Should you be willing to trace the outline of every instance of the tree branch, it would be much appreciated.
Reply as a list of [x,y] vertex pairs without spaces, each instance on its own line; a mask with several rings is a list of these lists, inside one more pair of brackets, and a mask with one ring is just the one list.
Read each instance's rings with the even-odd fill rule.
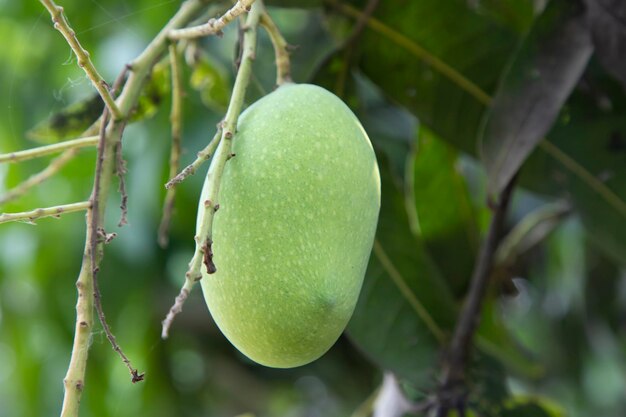
[[78,154],[78,148],[72,148],[67,150],[62,154],[56,158],[43,170],[33,175],[0,197],[0,205],[4,204],[22,195],[35,186],[45,181],[58,172]]
[[[176,175],[178,171],[180,163],[181,144],[182,134],[182,99],[184,91],[181,67],[181,58],[175,45],[171,44],[169,47],[169,51],[171,70],[172,92],[172,100],[170,117],[172,141],[170,159],[170,169],[169,174],[170,178]],[[159,245],[163,248],[167,247],[168,243],[168,232],[174,205],[175,195],[175,188],[169,187],[166,192],[163,209],[163,215],[159,226],[158,239]]]
[[189,176],[195,174],[200,165],[211,158],[221,139],[222,133],[221,125],[217,127],[216,133],[207,146],[197,154],[197,158],[189,165],[184,168],[179,174],[172,178],[166,183],[165,187],[169,189],[180,183]]
[[46,217],[53,217],[57,218],[63,214],[90,209],[91,205],[90,201],[81,202],[44,208],[39,208],[31,211],[12,213],[4,213],[0,214],[0,223],[3,223],[17,221],[22,221],[32,223],[38,219]]
[[181,310],[184,300],[196,282],[202,278],[201,268],[204,263],[208,273],[213,273],[217,270],[212,262],[212,231],[214,215],[218,208],[219,187],[226,162],[232,156],[231,151],[232,142],[236,129],[238,118],[241,112],[246,91],[251,76],[252,64],[256,55],[257,28],[263,8],[261,0],[253,5],[246,21],[244,31],[242,60],[238,70],[229,105],[222,127],[221,138],[207,175],[208,187],[206,194],[206,199],[201,206],[201,225],[195,237],[196,245],[195,252],[185,276],[185,282],[174,305],[169,311],[162,324],[162,338],[167,338],[170,326],[176,314]]
[[[95,183],[91,198],[97,195],[97,209],[93,206],[87,213],[87,225],[85,245],[81,270],[77,281],[78,299],[76,307],[77,315],[74,340],[70,362],[64,382],[65,392],[61,417],[77,417],[82,392],[84,388],[84,380],[89,347],[89,340],[93,323],[94,291],[94,273],[101,258],[102,240],[94,246],[93,242],[103,233],[103,223],[109,187],[112,179],[115,160],[114,153],[116,144],[121,138],[124,123],[112,123],[107,127],[103,146],[98,153],[98,158],[102,158],[99,188]],[[142,88],[153,66],[166,48],[167,33],[186,24],[200,12],[205,2],[201,0],[188,0],[182,4],[177,13],[151,42],[138,58],[129,65],[130,74],[119,97],[116,101],[123,119],[127,118],[136,105]]]
[[77,149],[85,147],[89,147],[97,145],[99,136],[89,136],[87,137],[64,141],[59,143],[48,145],[38,147],[21,151],[2,154],[0,154],[0,163],[16,163],[45,156],[69,149]]
[[169,38],[173,40],[187,39],[211,35],[215,34],[220,35],[222,30],[233,20],[240,15],[246,12],[250,11],[251,7],[255,0],[238,0],[236,4],[225,13],[219,19],[211,19],[205,24],[188,28],[173,30],[169,33]]
[[64,15],[63,8],[55,4],[54,0],[40,0],[43,5],[48,9],[55,27],[64,37],[76,55],[78,62],[78,66],[83,69],[102,98],[110,112],[115,120],[122,118],[122,113],[115,102],[110,92],[107,84],[100,75],[90,59],[90,55],[82,46],[76,36],[75,32],[70,26],[68,21]]
[[436,415],[443,417],[453,408],[464,408],[466,393],[463,384],[465,377],[465,372],[474,334],[480,320],[482,304],[490,278],[496,252],[501,235],[507,210],[515,183],[515,177],[500,194],[500,199],[495,207],[486,239],[482,245],[475,265],[470,284],[468,295],[459,316],[455,330],[451,341],[443,371],[443,378],[438,397],[437,411]]

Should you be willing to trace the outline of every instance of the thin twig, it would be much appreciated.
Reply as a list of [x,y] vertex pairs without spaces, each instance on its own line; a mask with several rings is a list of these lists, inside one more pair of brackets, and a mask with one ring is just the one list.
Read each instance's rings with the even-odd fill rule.
[[63,12],[63,8],[55,4],[54,0],[40,0],[43,5],[48,9],[55,27],[64,37],[76,55],[78,66],[83,69],[102,98],[110,112],[116,120],[122,118],[122,113],[115,102],[110,92],[107,84],[98,72],[91,60],[88,52],[83,48],[78,39],[75,32],[70,26],[68,21]]
[[[169,51],[171,70],[172,94],[172,100],[170,118],[172,143],[171,148],[169,178],[175,176],[179,169],[180,161],[182,135],[182,107],[184,90],[182,73],[181,68],[181,57],[177,50],[176,45],[172,44],[169,47]],[[169,239],[168,235],[170,223],[174,206],[175,196],[175,187],[169,187],[166,192],[163,209],[163,213],[158,232],[158,243],[163,248],[167,247]]]
[[17,221],[21,221],[31,223],[35,220],[46,217],[53,217],[58,218],[60,215],[89,209],[91,205],[89,201],[67,204],[44,208],[39,208],[31,211],[11,213],[4,213],[0,214],[0,223],[3,223]]
[[256,55],[257,30],[263,7],[261,0],[253,5],[245,23],[242,60],[238,70],[229,105],[222,127],[221,140],[212,161],[207,175],[208,187],[205,194],[206,198],[200,209],[200,226],[195,237],[196,245],[194,254],[185,277],[185,282],[175,303],[162,323],[162,338],[167,338],[169,329],[175,316],[182,309],[182,303],[196,282],[202,278],[201,268],[204,263],[208,274],[216,272],[215,266],[212,261],[212,232],[214,215],[219,206],[218,201],[220,184],[226,162],[232,157],[231,151],[232,141],[236,130],[237,122],[242,109],[247,87],[249,83],[252,70],[252,64]]
[[120,219],[118,223],[118,227],[122,227],[128,223],[127,219],[128,209],[128,195],[126,190],[125,179],[125,175],[127,172],[126,163],[123,158],[122,149],[122,144],[121,140],[115,145],[115,157],[116,163],[115,168],[115,172],[118,178],[119,186],[118,184],[118,189],[121,198],[120,207],[121,214]]
[[239,0],[236,4],[225,13],[219,19],[211,19],[206,23],[202,25],[176,30],[172,30],[169,34],[169,39],[176,40],[194,38],[212,35],[221,35],[223,29],[238,16],[246,12],[250,11],[251,7],[255,0]]
[[90,136],[81,138],[69,140],[54,144],[42,146],[21,151],[3,154],[0,154],[0,163],[15,163],[37,158],[63,151],[69,149],[75,149],[94,146],[98,144],[98,136]]
[[19,197],[35,186],[42,183],[57,173],[78,154],[78,148],[72,148],[67,150],[62,154],[56,158],[43,170],[33,175],[15,187],[10,190],[5,194],[0,196],[0,205],[4,204]]
[[195,174],[200,165],[211,158],[221,139],[222,135],[222,130],[219,126],[215,135],[206,147],[197,154],[197,158],[190,164],[183,169],[180,173],[166,183],[165,187],[169,189],[185,180],[189,176]]
[[482,304],[490,278],[495,256],[512,192],[515,185],[515,177],[502,192],[491,220],[487,236],[481,247],[474,269],[467,298],[459,315],[444,365],[442,383],[440,388],[436,416],[445,416],[450,409],[464,406],[466,393],[463,384],[465,377],[465,372],[474,334],[480,320]]
[[289,53],[289,46],[285,39],[267,11],[265,10],[261,16],[260,22],[261,26],[265,29],[269,36],[273,46],[275,54],[275,59],[277,74],[276,81],[276,85],[279,86],[292,81],[291,74],[291,67]]
[[[74,339],[71,357],[64,383],[65,391],[61,417],[77,417],[84,383],[90,336],[93,324],[94,286],[92,256],[92,236],[97,239],[97,234],[102,234],[102,224],[104,217],[109,187],[112,179],[115,160],[114,149],[116,142],[121,139],[123,123],[112,123],[107,131],[104,161],[102,168],[102,181],[100,185],[97,228],[93,228],[94,209],[88,210],[87,219],[86,239],[81,270],[77,281],[78,299],[76,307],[77,315]],[[176,14],[138,57],[130,65],[131,72],[117,101],[121,113],[126,119],[136,105],[143,86],[153,66],[165,50],[168,32],[184,25],[192,19],[202,10],[205,3],[203,0],[189,0],[183,3]],[[94,258],[99,263],[100,255]]]

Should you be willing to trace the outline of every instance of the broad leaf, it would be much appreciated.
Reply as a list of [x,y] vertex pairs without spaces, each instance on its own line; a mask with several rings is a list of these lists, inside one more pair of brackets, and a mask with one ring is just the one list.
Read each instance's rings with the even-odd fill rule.
[[208,55],[202,53],[196,61],[191,75],[190,82],[191,86],[196,90],[200,92],[200,96],[203,104],[209,108],[218,112],[224,112],[228,104],[230,96],[230,89],[225,69],[215,60],[210,59]]
[[[395,101],[405,106],[438,136],[464,150],[473,153],[475,149],[475,137],[485,106],[491,101],[487,92],[493,91],[509,56],[519,40],[514,32],[493,22],[489,17],[472,8],[463,0],[451,0],[443,2],[436,0],[413,0],[402,2],[380,2],[357,45],[360,53],[359,66],[367,76]],[[337,10],[344,15],[357,19],[361,16],[361,11],[346,5],[340,5]]]
[[414,208],[418,232],[452,289],[458,294],[462,294],[471,274],[479,241],[478,227],[465,181],[459,170],[457,152],[449,145],[441,141],[426,128],[421,126],[415,154],[412,159],[412,171],[410,189],[410,200],[407,204],[409,208]]
[[433,384],[444,329],[450,329],[456,316],[454,300],[438,270],[425,252],[423,246],[410,231],[403,194],[392,181],[386,163],[381,161],[382,189],[382,204],[376,241],[361,294],[353,316],[348,328],[351,339],[375,362],[383,369],[387,369],[421,387]]
[[626,56],[626,3],[622,0],[585,0],[588,10],[588,17],[596,53],[606,70],[622,83],[623,88],[626,90],[626,62],[623,57]]
[[559,122],[550,135],[551,141],[541,145],[549,152],[537,152],[529,160],[521,178],[522,182],[541,192],[554,193],[561,189],[566,190],[594,242],[620,264],[624,265],[626,261],[626,188],[626,148],[615,148],[615,143],[626,137],[626,121],[621,114],[608,113],[586,107],[572,107],[568,118]]
[[[506,58],[514,52],[519,39],[514,33],[494,24],[488,16],[479,14],[462,1],[450,1],[443,4],[434,0],[413,0],[400,7],[394,2],[381,2],[358,44],[362,57],[359,65],[368,77],[393,100],[403,105],[440,138],[469,153],[474,153],[480,117],[484,108],[491,100],[488,92],[492,91],[502,73]],[[522,173],[522,184],[534,190],[561,196],[565,189],[576,194],[577,207],[583,214],[595,212],[600,215],[585,215],[585,224],[603,247],[623,263],[624,227],[626,194],[619,190],[626,180],[614,167],[618,160],[624,166],[621,152],[624,135],[620,129],[615,144],[618,151],[608,156],[606,149],[606,136],[599,140],[593,140],[598,136],[586,130],[577,118],[581,118],[586,123],[608,126],[606,121],[591,122],[594,117],[617,120],[619,113],[613,97],[615,91],[596,92],[597,85],[593,85],[588,94],[599,96],[591,101],[587,95],[586,103],[600,103],[592,112],[580,105],[576,91],[566,105],[564,113],[547,137],[562,137],[541,142]],[[361,16],[361,11],[345,5],[335,7],[343,15],[356,19]],[[597,160],[609,160],[610,164],[604,168],[598,167]],[[573,133],[582,139],[574,142],[565,138]],[[583,136],[586,141],[584,153],[578,152]],[[602,175],[611,175],[610,183],[604,184]],[[600,222],[607,213],[612,222]],[[584,211],[584,206],[592,204],[598,206]],[[572,121],[578,125],[578,129],[571,129]],[[455,31],[446,31],[445,27],[454,27]],[[602,95],[612,96],[607,101]],[[611,235],[614,225],[618,229]]]
[[482,158],[488,173],[488,188],[490,193],[497,194],[506,186],[538,143],[550,129],[562,106],[584,71],[593,49],[590,36],[586,26],[584,11],[577,2],[550,2],[542,15],[537,20],[511,64],[494,98],[487,116],[481,143]]

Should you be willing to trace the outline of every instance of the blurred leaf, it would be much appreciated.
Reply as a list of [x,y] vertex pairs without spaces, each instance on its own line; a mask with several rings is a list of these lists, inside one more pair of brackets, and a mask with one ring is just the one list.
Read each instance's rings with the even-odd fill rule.
[[451,146],[440,141],[426,127],[420,127],[416,151],[411,157],[411,167],[408,205],[409,213],[413,212],[417,225],[417,231],[451,287],[457,293],[462,293],[471,274],[479,238],[477,225],[465,181],[458,171],[457,153]]
[[502,316],[497,309],[498,301],[495,297],[491,297],[486,301],[482,310],[480,322],[476,337],[476,344],[481,352],[496,360],[509,370],[527,378],[538,378],[545,369],[538,362],[537,358],[521,345],[505,326]]
[[495,268],[507,268],[515,264],[518,257],[542,241],[559,225],[566,216],[570,213],[571,209],[568,204],[562,202],[543,206],[529,213],[517,223],[513,229],[504,237],[498,247],[495,257]]
[[489,16],[492,20],[512,29],[521,34],[525,33],[533,21],[535,14],[541,3],[533,0],[483,0],[477,1],[475,0],[469,3],[475,8],[477,12]]
[[413,145],[417,124],[416,118],[404,109],[395,105],[384,98],[381,91],[368,79],[356,73],[353,77],[349,77],[348,81],[351,85],[350,90],[356,89],[358,97],[358,109],[357,114],[377,150],[383,152],[388,159],[391,172],[395,181],[404,184],[406,173],[406,166],[409,154]]
[[26,133],[29,138],[42,143],[53,143],[68,139],[80,137],[86,129],[87,129],[99,118],[103,111],[104,107],[104,103],[98,94],[96,93],[87,98],[71,104],[52,116],[46,120],[41,122]]
[[588,9],[587,13],[592,34],[595,51],[606,70],[622,83],[623,88],[626,90],[626,61],[623,59],[626,54],[626,3],[621,0],[584,0]]
[[534,398],[530,400],[521,396],[520,398],[513,398],[507,401],[507,406],[502,410],[501,417],[564,417],[565,415],[564,411],[553,403],[547,400]]
[[351,339],[375,362],[383,369],[389,370],[421,387],[434,383],[439,347],[439,339],[443,334],[443,329],[449,329],[455,318],[455,305],[451,294],[432,261],[424,251],[423,245],[410,231],[403,195],[391,180],[387,165],[381,162],[382,202],[376,241],[361,294],[348,328]]
[[131,114],[130,121],[134,122],[153,117],[156,113],[164,98],[170,93],[171,86],[169,60],[165,59],[154,65],[152,73],[139,98],[137,106]]
[[591,55],[593,49],[587,28],[582,6],[575,2],[552,1],[537,20],[512,62],[493,100],[492,105],[486,116],[486,124],[482,135],[481,154],[488,173],[488,188],[490,193],[497,194],[506,186],[535,147],[552,125],[565,101],[570,94],[583,72]]
[[626,149],[614,149],[612,143],[626,137],[626,121],[621,114],[598,114],[599,110],[594,111],[587,106],[572,106],[569,118],[561,120],[551,133],[551,142],[542,142],[550,153],[536,153],[529,160],[522,176],[523,183],[542,192],[554,193],[563,188],[567,190],[574,207],[580,215],[583,222],[593,241],[622,266],[626,262]]
[[198,59],[195,61],[193,71],[190,80],[190,84],[195,90],[200,92],[201,99],[204,105],[217,112],[224,112],[228,104],[230,96],[230,89],[225,70],[221,67],[217,61],[211,59],[207,54],[201,53]]
[[[79,137],[98,120],[104,108],[104,103],[98,94],[93,94],[87,98],[72,104],[66,107],[46,120],[38,124],[27,133],[28,137],[39,142],[52,143]],[[134,122],[154,116],[163,99],[170,92],[169,68],[166,62],[162,61],[155,66],[148,82],[140,95],[136,109],[131,114],[130,121]]]

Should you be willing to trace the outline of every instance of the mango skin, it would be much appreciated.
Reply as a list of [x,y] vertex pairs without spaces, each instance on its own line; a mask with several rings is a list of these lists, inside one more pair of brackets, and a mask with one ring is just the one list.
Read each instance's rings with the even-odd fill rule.
[[[217,272],[209,276],[203,266],[202,290],[211,314],[221,331],[239,351],[257,363],[270,367],[289,368],[306,364],[320,357],[333,345],[347,325],[357,301],[373,243],[380,205],[380,177],[372,146],[362,126],[347,106],[333,94],[318,86],[302,84],[288,84],[267,95],[248,108],[240,117],[233,141],[233,152],[237,155],[226,164],[221,184],[219,209],[215,215],[213,230],[213,254]],[[200,208],[207,197],[204,191],[200,201]]]

